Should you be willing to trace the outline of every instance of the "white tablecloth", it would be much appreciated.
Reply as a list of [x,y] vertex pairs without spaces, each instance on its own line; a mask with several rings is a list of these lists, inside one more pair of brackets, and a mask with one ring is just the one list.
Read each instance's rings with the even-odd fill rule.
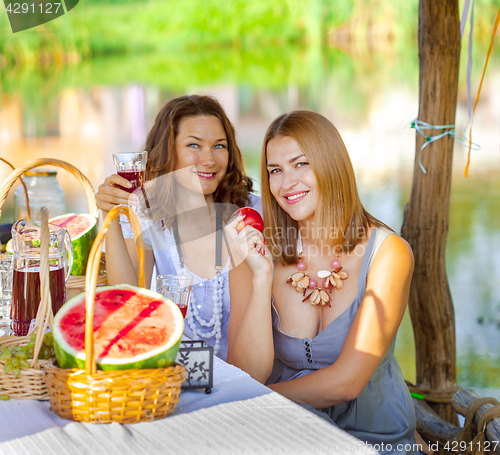
[[216,358],[214,365],[214,387],[212,393],[207,395],[202,391],[183,392],[174,414],[160,420],[129,425],[112,424],[98,425],[68,421],[60,418],[50,410],[50,403],[30,400],[12,400],[0,403],[0,454],[13,455],[49,455],[68,454],[75,455],[150,454],[197,454],[231,455],[235,454],[334,453],[350,452],[358,450],[370,452],[362,443],[336,427],[250,378],[246,373]]

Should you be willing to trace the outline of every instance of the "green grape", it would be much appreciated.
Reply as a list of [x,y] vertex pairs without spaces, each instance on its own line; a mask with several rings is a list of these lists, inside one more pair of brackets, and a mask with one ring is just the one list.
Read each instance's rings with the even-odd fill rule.
[[14,356],[12,359],[12,364],[16,369],[19,365],[19,358]]
[[17,354],[17,358],[26,360],[25,359],[29,358],[29,353],[27,352],[18,352]]
[[0,400],[5,401],[6,401],[10,400],[10,396],[8,395],[0,395]]
[[0,355],[0,360],[4,360],[3,361],[7,360],[11,358],[11,353],[7,351],[6,352],[2,352]]
[[44,339],[44,344],[49,347],[52,347],[53,345],[53,338],[50,331],[49,333],[47,333]]
[[7,374],[13,369],[13,365],[11,360],[7,360],[5,364],[3,369],[6,374]]
[[22,367],[25,368],[30,368],[30,364],[26,361],[28,360],[21,359],[19,364],[21,368]]
[[12,373],[14,376],[18,376],[20,375],[20,371],[19,367],[16,367],[12,369]]
[[47,346],[43,345],[42,346],[40,350],[39,357],[41,359],[49,359],[51,354],[50,350]]

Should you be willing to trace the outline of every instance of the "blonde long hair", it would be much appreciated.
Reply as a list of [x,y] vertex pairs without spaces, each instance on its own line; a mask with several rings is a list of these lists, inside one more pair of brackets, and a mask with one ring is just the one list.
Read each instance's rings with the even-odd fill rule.
[[354,171],[347,151],[339,132],[329,120],[316,112],[300,110],[281,115],[270,124],[264,139],[261,163],[261,185],[266,241],[277,260],[284,265],[297,263],[297,248],[298,224],[280,206],[270,191],[269,176],[267,169],[267,145],[273,138],[286,136],[293,138],[307,157],[318,183],[319,198],[314,217],[313,239],[336,249],[351,251],[362,240],[370,226],[387,226],[368,213],[361,203],[357,189]]

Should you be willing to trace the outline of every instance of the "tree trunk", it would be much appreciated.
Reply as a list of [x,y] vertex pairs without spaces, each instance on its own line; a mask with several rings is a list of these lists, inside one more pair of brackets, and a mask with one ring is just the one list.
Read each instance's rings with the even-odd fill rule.
[[[448,135],[428,145],[421,154],[421,160],[428,174],[423,173],[418,164],[418,155],[426,138],[417,133],[416,140],[416,153],[412,189],[410,199],[405,211],[402,234],[412,247],[415,258],[415,269],[410,292],[409,307],[415,336],[417,385],[422,388],[445,389],[456,383],[456,356],[454,311],[445,268],[445,252],[449,223],[449,209],[454,139]],[[420,0],[419,11],[419,61],[420,65],[419,120],[435,125],[454,125],[457,100],[460,47],[460,30],[458,0]],[[433,409],[442,417],[456,425],[456,416],[449,404],[434,404]],[[423,130],[429,136],[438,134],[442,131]]]

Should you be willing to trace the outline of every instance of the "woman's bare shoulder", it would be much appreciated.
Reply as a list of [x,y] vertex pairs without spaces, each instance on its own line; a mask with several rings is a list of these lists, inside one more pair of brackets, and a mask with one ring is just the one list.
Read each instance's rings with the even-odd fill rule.
[[407,271],[413,270],[414,262],[413,252],[407,241],[395,233],[391,232],[382,243],[375,257],[373,265],[375,268],[380,267],[384,268],[388,267],[392,268],[397,267]]

